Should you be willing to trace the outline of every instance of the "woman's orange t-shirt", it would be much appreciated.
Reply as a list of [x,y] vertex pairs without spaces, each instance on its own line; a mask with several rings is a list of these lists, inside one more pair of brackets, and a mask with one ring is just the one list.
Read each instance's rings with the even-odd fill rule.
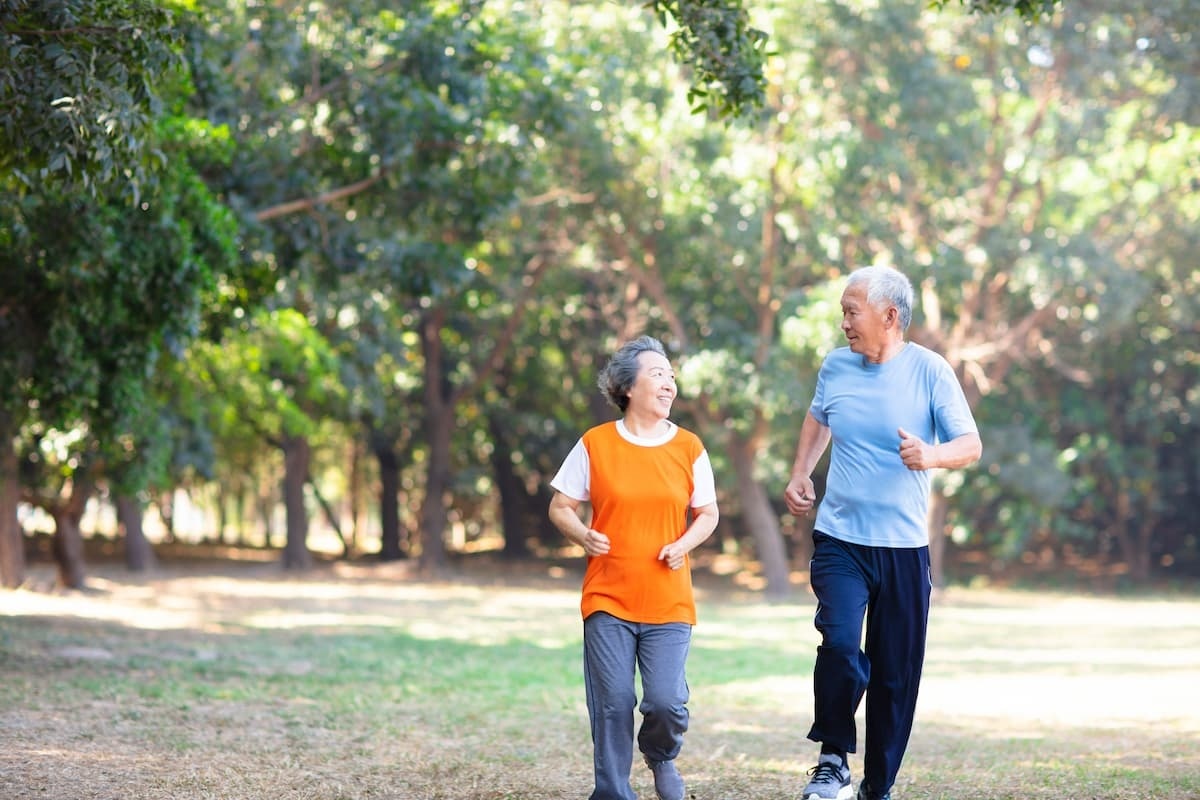
[[678,539],[687,530],[690,499],[694,490],[693,465],[703,452],[702,443],[696,435],[680,427],[669,442],[646,447],[624,439],[613,422],[590,429],[581,437],[590,463],[590,500],[593,511],[591,527],[609,537],[612,549],[603,556],[589,557],[583,583],[581,608],[584,619],[599,610],[629,622],[650,623],[680,622],[695,625],[696,618],[689,559],[679,570],[672,570],[657,557],[662,547]]

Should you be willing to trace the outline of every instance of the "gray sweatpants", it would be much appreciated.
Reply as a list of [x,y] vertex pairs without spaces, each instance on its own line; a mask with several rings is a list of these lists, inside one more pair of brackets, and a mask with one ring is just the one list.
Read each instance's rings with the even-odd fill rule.
[[653,761],[670,761],[678,755],[689,719],[685,664],[690,645],[691,626],[685,623],[648,624],[627,622],[603,612],[595,612],[584,621],[584,678],[594,751],[595,788],[589,800],[638,800],[630,782],[634,742],[635,667],[640,671],[643,697],[640,708],[643,719],[637,738],[641,754]]

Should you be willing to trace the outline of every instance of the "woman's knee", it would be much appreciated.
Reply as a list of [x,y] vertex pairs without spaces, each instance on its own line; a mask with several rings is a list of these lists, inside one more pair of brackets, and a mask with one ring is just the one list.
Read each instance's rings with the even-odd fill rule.
[[652,700],[643,700],[639,708],[643,717],[650,728],[672,731],[679,733],[687,730],[690,716],[686,705],[682,703],[657,703]]

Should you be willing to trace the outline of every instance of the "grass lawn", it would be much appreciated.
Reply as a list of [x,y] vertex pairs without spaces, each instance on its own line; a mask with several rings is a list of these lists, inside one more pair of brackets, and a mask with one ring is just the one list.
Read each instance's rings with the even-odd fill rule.
[[[0,797],[4,800],[352,800],[382,798],[422,800],[585,799],[591,787],[591,751],[582,688],[577,575],[560,571],[520,575],[495,565],[443,583],[416,579],[403,566],[339,566],[287,578],[274,565],[225,563],[211,566],[169,566],[147,577],[98,566],[86,592],[0,591]],[[1145,800],[1200,800],[1200,597],[1113,598],[955,589],[936,601],[917,724],[894,800]],[[692,724],[679,764],[695,800],[796,799],[817,748],[804,738],[811,721],[812,601],[802,588],[793,603],[772,604],[714,582],[704,582],[689,668]],[[635,762],[633,784],[643,800],[654,798],[648,771]]]

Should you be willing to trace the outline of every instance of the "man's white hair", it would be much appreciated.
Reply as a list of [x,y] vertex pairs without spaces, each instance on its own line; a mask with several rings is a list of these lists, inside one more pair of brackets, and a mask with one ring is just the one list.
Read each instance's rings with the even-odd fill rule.
[[847,288],[865,282],[867,289],[867,302],[872,306],[877,308],[888,305],[893,305],[897,308],[902,331],[906,331],[911,323],[914,295],[912,285],[908,278],[898,270],[892,267],[872,265],[856,269],[850,275],[847,281]]

